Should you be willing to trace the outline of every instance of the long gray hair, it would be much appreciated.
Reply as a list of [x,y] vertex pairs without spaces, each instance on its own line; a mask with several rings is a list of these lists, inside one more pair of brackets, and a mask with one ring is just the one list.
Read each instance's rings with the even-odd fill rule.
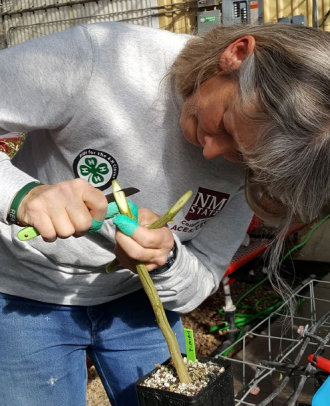
[[254,52],[246,58],[239,70],[231,72],[232,79],[237,82],[240,101],[240,108],[247,119],[255,122],[259,131],[255,134],[257,141],[256,146],[251,151],[242,151],[246,164],[246,197],[251,208],[260,218],[281,221],[282,230],[273,254],[273,262],[277,259],[286,232],[293,220],[309,223],[328,213],[330,209],[330,33],[302,26],[286,24],[264,24],[256,26],[243,26],[219,27],[200,37],[196,36],[188,42],[172,67],[171,76],[179,93],[185,98],[195,92],[203,82],[219,72],[219,55],[235,40],[246,35],[252,35],[255,39],[256,43]]

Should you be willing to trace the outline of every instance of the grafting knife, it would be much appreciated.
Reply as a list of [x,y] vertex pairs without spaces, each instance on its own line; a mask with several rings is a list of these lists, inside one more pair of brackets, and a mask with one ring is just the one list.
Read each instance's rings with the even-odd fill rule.
[[[27,226],[18,232],[17,236],[20,241],[26,241],[34,238],[40,235],[36,228],[32,226]],[[135,194],[139,192],[139,189],[133,187],[130,187],[120,190],[124,192],[126,196],[129,196]],[[109,204],[115,201],[114,194],[115,193],[110,193],[105,196]]]

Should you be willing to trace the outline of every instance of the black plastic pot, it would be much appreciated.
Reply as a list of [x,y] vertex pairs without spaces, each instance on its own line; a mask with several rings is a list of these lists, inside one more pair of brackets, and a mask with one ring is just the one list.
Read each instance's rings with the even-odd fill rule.
[[[234,398],[233,379],[231,365],[228,360],[222,360],[214,358],[204,357],[197,360],[201,362],[206,362],[210,361],[225,368],[225,372],[221,374],[205,388],[203,389],[197,394],[193,396],[189,396],[160,389],[151,388],[141,385],[144,380],[154,373],[156,369],[150,372],[136,382],[136,388],[140,406],[183,406],[187,405],[202,406],[234,406],[235,404]],[[170,360],[167,360],[164,364],[168,364]]]

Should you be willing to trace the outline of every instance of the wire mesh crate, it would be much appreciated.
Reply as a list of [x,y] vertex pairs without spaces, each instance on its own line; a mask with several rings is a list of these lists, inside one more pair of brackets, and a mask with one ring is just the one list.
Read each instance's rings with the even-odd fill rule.
[[[268,317],[256,326],[252,328],[236,343],[235,348],[240,350],[234,356],[229,358],[233,366],[235,398],[236,405],[263,406],[269,405],[276,406],[300,406],[311,405],[312,395],[330,374],[315,367],[307,358],[312,354],[321,354],[325,359],[330,359],[330,346],[328,342],[330,338],[330,278],[328,277],[321,281],[311,277],[294,291],[294,296],[297,306],[294,316],[288,314],[289,301],[284,301],[283,305]],[[217,356],[227,358],[225,352]]]

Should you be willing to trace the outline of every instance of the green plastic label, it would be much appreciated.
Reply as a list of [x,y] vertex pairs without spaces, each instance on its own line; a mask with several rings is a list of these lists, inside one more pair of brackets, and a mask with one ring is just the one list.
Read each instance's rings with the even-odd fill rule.
[[195,345],[194,342],[193,330],[185,328],[184,329],[185,342],[187,359],[191,361],[196,361]]

